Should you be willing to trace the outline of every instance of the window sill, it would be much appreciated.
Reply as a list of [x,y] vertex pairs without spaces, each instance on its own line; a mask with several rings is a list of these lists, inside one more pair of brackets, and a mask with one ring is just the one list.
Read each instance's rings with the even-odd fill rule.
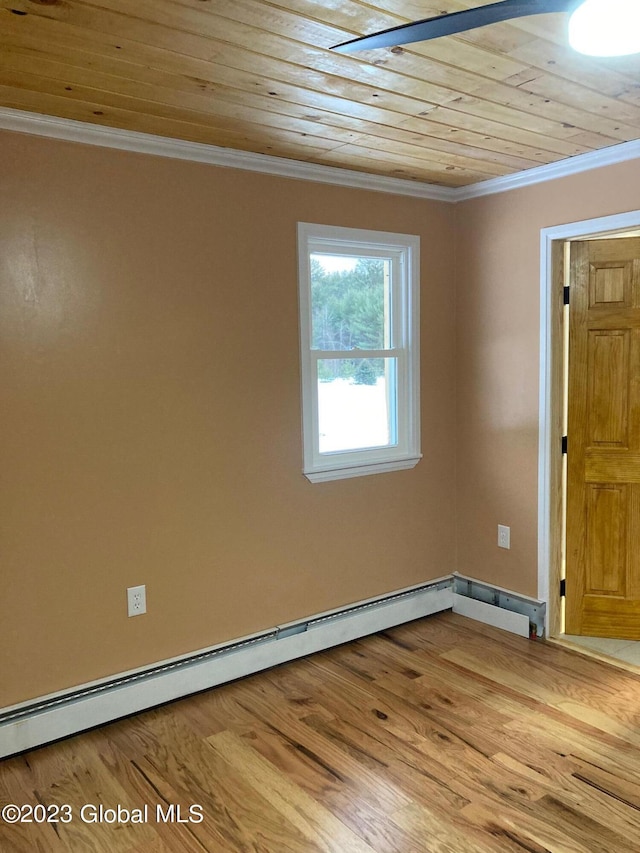
[[345,466],[339,468],[310,470],[304,471],[305,477],[312,483],[324,482],[369,475],[411,469],[415,467],[423,456],[418,456],[363,465]]

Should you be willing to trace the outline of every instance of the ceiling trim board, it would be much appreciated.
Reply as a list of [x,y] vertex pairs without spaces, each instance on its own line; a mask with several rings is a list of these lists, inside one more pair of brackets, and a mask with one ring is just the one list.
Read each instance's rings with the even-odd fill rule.
[[83,122],[8,108],[0,108],[0,129],[104,147],[263,173],[271,175],[428,199],[450,202],[455,200],[455,189],[413,181],[374,175],[336,167],[313,164],[269,155],[241,151],[200,143],[162,137],[156,135],[95,125]]
[[143,133],[95,125],[88,123],[14,109],[0,107],[0,129],[104,147],[257,172],[277,176],[453,203],[521,188],[640,158],[640,140],[629,141],[508,175],[457,188],[452,188],[299,161]]
[[602,167],[630,161],[640,157],[640,140],[632,140],[595,151],[573,156],[554,163],[535,167],[510,175],[480,182],[453,190],[456,202],[530,186],[540,183],[570,176]]

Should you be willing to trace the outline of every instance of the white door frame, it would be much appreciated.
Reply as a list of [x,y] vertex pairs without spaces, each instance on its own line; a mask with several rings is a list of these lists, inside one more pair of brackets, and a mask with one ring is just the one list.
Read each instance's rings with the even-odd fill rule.
[[554,242],[598,236],[605,234],[640,228],[640,210],[627,212],[540,229],[540,351],[538,487],[538,598],[546,603],[548,613],[550,596],[550,578],[552,570],[552,544],[551,532],[552,518],[551,469],[552,461],[559,452],[559,447],[552,447],[552,426],[554,414],[552,410],[553,389],[552,338],[553,285],[552,252]]

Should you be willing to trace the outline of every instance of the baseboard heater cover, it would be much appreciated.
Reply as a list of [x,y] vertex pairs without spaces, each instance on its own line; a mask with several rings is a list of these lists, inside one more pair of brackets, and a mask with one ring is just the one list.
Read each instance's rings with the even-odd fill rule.
[[499,588],[465,576],[453,573],[453,612],[519,635],[533,639],[545,637],[545,629],[546,606],[544,602],[507,590]]
[[454,596],[451,575],[447,577],[305,620],[275,627],[260,634],[134,672],[8,709],[0,714],[0,759],[21,752],[253,673],[441,611],[452,609]]

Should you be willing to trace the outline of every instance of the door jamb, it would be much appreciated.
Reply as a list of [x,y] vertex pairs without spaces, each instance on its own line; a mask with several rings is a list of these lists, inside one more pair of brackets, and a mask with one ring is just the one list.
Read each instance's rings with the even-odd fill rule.
[[561,615],[560,585],[562,508],[561,494],[562,458],[561,454],[563,375],[562,365],[563,325],[562,289],[564,284],[564,242],[573,239],[584,239],[632,229],[640,228],[640,210],[627,212],[545,228],[540,230],[540,353],[539,408],[538,495],[538,598],[547,604],[546,636],[556,637],[560,633]]

